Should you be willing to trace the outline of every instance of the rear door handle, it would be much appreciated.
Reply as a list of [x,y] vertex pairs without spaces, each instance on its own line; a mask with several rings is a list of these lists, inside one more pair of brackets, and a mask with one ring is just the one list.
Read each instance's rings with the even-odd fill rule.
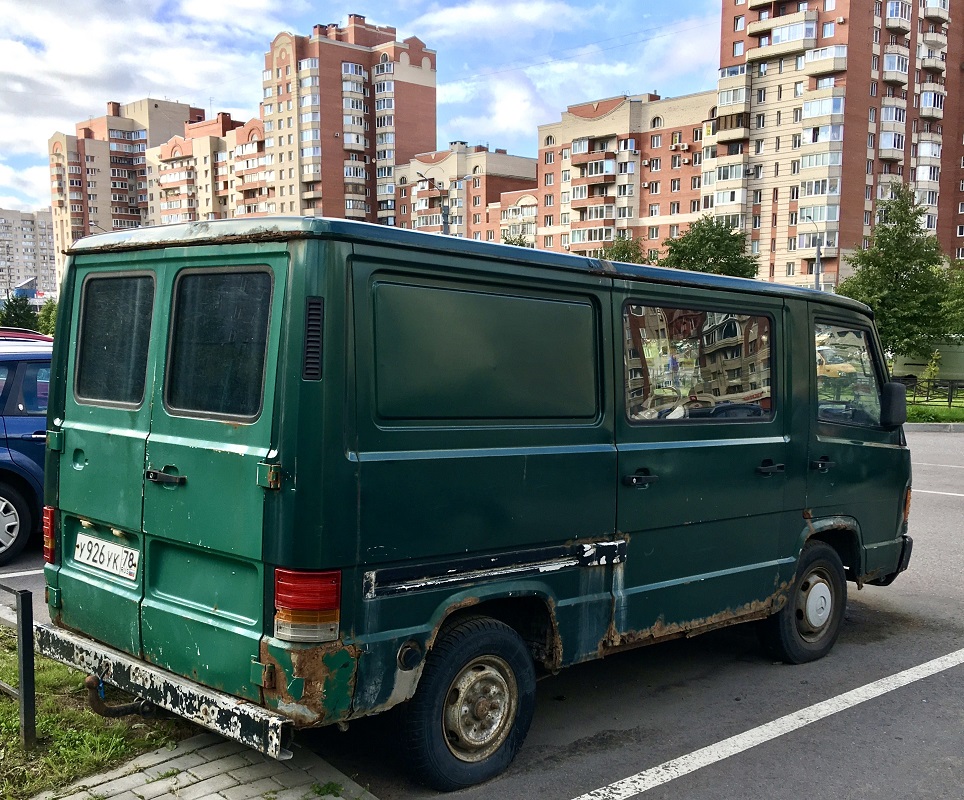
[[650,484],[659,480],[659,475],[637,473],[635,474],[623,476],[622,480],[625,486],[637,488],[647,488]]
[[20,438],[24,440],[39,441],[46,441],[47,436],[45,431],[41,431],[30,434],[23,434]]
[[160,484],[181,486],[186,484],[186,476],[178,475],[171,475],[155,469],[149,469],[145,471],[145,478],[149,481]]
[[828,472],[830,468],[835,467],[835,462],[830,460],[825,456],[817,460],[810,462],[810,468],[819,472],[824,473]]
[[755,469],[757,473],[767,476],[775,474],[781,474],[785,473],[785,464],[775,463],[768,459]]

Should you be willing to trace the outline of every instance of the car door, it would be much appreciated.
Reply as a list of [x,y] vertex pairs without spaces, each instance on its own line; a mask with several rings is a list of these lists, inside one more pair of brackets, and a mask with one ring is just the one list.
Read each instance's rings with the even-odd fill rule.
[[737,616],[764,613],[776,588],[779,535],[792,519],[787,507],[789,437],[785,398],[787,388],[782,300],[743,295],[721,296],[716,293],[640,287],[629,285],[616,295],[613,328],[622,332],[621,367],[617,365],[616,435],[619,473],[617,516],[619,532],[629,538],[628,555],[616,588],[616,631],[621,642],[645,641],[685,630],[715,625]]
[[[868,320],[861,315],[843,310],[812,309],[811,391],[812,395],[808,462],[807,505],[816,524],[838,517],[848,520],[859,531],[865,551],[864,572],[893,569],[894,541],[899,538],[906,478],[909,473],[909,454],[901,430],[886,430],[880,426],[880,387],[886,380],[886,371],[876,337]],[[818,356],[834,369],[818,366]]]

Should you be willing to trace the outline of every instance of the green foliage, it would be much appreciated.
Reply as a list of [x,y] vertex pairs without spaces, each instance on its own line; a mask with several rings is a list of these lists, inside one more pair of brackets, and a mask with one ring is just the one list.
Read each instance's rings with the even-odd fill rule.
[[747,253],[747,233],[734,230],[723,221],[707,214],[691,224],[688,230],[677,238],[664,240],[663,245],[667,253],[658,263],[662,266],[723,275],[751,278],[757,275],[758,265],[755,257]]
[[940,370],[941,353],[938,349],[931,354],[931,357],[926,367],[921,373],[920,380],[925,381],[933,381],[938,379]]
[[921,224],[925,209],[918,203],[914,192],[909,186],[893,184],[891,198],[878,203],[879,220],[874,228],[869,248],[855,252],[846,259],[855,271],[853,275],[839,284],[838,293],[866,303],[873,309],[882,344],[888,353],[923,356],[932,352],[936,341],[947,333],[947,326],[941,307],[949,284],[942,253],[936,238],[925,231]]
[[941,312],[945,319],[948,333],[953,336],[964,336],[964,262],[959,261],[952,263],[947,273],[947,291],[941,306]]
[[37,330],[42,333],[52,336],[55,330],[58,306],[56,301],[49,297],[44,303],[37,316]]
[[964,423],[964,408],[958,407],[950,407],[946,405],[908,405],[907,414],[907,421],[915,423]]
[[514,236],[509,235],[503,230],[501,237],[504,244],[530,248],[534,247],[534,245],[528,241],[527,237],[521,234]]
[[0,326],[7,327],[15,327],[33,330],[37,330],[37,314],[32,310],[26,297],[15,296],[8,299],[4,307],[0,312]]
[[604,248],[603,258],[609,261],[626,263],[641,264],[647,263],[646,255],[639,240],[626,238],[622,237],[618,237],[609,245]]

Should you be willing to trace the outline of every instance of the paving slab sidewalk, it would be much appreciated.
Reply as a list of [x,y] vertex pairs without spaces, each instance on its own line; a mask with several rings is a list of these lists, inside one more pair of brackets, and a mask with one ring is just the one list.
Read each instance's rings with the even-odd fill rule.
[[66,788],[37,795],[33,800],[202,800],[207,797],[216,800],[318,800],[322,798],[343,798],[347,800],[378,800],[374,796],[309,750],[295,745],[293,758],[286,761],[275,761],[245,746],[210,733],[205,733],[182,741],[174,747],[155,750],[107,773],[87,777]]

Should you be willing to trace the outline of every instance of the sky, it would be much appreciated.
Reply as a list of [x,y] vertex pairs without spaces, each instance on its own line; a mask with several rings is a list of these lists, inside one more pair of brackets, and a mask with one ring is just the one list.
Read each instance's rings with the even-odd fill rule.
[[78,121],[105,115],[107,101],[130,102],[148,97],[182,102],[204,108],[208,117],[224,110],[241,121],[258,116],[264,55],[275,35],[282,31],[308,36],[314,24],[346,24],[349,12],[364,15],[369,23],[396,27],[399,41],[414,35],[437,52],[438,148],[456,140],[506,149],[513,155],[536,156],[538,125],[555,122],[569,105],[627,94],[654,92],[665,98],[715,89],[719,57],[720,0],[694,0],[680,5],[662,0],[465,0],[347,0],[350,4],[299,0],[99,0],[0,0],[0,207],[30,211],[50,206],[47,140],[57,131],[73,134]]

